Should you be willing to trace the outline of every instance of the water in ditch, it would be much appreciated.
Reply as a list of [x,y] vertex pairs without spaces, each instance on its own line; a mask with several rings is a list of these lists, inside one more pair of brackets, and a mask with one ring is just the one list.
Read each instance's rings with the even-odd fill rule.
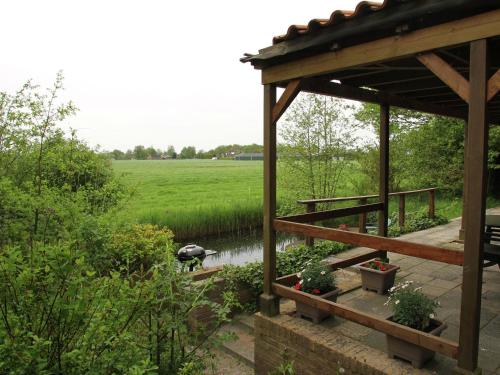
[[[254,231],[236,235],[228,235],[217,237],[212,237],[192,239],[189,243],[194,243],[204,248],[217,251],[215,255],[210,256],[205,259],[203,263],[203,268],[208,268],[228,264],[239,265],[255,261],[262,261],[263,251],[263,242],[262,231]],[[298,240],[296,237],[282,234],[277,234],[277,251],[283,251],[289,245]]]

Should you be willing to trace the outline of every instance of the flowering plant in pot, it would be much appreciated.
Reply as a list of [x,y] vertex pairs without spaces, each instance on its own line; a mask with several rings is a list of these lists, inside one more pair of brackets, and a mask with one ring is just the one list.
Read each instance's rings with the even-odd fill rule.
[[379,258],[359,265],[359,269],[361,273],[362,283],[363,290],[373,290],[380,294],[386,293],[388,289],[392,287],[394,284],[396,272],[400,269],[400,267],[389,263],[388,259],[381,259]]
[[[303,270],[297,274],[299,280],[294,286],[295,289],[303,292],[312,294],[325,299],[335,302],[340,291],[336,286],[334,274],[331,271],[327,265],[318,261],[307,264],[304,270]],[[311,319],[314,323],[318,323],[330,316],[330,313],[321,310],[309,305],[296,301],[297,316]]]
[[[421,292],[421,287],[414,288],[411,281],[406,281],[391,288],[389,297],[386,303],[392,307],[393,315],[388,319],[395,322],[436,336],[440,336],[443,330],[447,327],[446,323],[440,321],[435,318],[435,309],[439,306],[439,302],[431,299]],[[389,357],[393,358],[398,357],[411,362],[414,367],[421,368],[426,362],[434,357],[435,352],[392,336],[387,334],[387,344]]]

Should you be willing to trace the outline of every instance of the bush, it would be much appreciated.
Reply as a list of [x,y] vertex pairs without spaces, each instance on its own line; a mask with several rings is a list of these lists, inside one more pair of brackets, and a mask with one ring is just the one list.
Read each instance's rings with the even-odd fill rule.
[[434,218],[429,218],[427,211],[419,211],[417,212],[412,212],[407,214],[405,219],[405,223],[404,227],[400,227],[398,223],[398,213],[393,213],[390,218],[390,222],[395,224],[390,225],[388,229],[388,237],[397,237],[404,234],[423,230],[440,225],[448,223],[448,219],[443,216],[436,214]]
[[406,281],[395,286],[390,289],[390,295],[387,302],[393,309],[393,320],[396,322],[415,329],[424,330],[429,326],[430,319],[434,318],[434,313],[438,303],[425,295],[420,291],[421,287],[415,288],[412,287],[412,281]]
[[[136,272],[133,277],[124,277],[116,271],[104,276],[99,276],[86,261],[81,252],[64,245],[51,246],[37,245],[27,254],[14,247],[5,247],[0,254],[0,362],[0,374],[137,374],[156,373],[161,374],[196,373],[190,363],[196,363],[196,368],[203,367],[209,357],[208,351],[219,339],[211,334],[227,318],[232,302],[230,294],[222,304],[211,302],[207,296],[214,284],[213,279],[201,284],[194,283],[190,275],[181,268],[172,254],[167,252],[162,262],[154,264],[149,271]],[[204,327],[188,327],[189,312],[207,305],[214,311],[214,323],[207,332]]]
[[[322,260],[327,257],[348,249],[349,245],[331,241],[317,241],[313,247],[309,247],[304,244],[293,246],[282,252],[277,252],[277,276],[279,277],[299,272],[305,267],[308,262]],[[262,293],[263,283],[263,262],[253,262],[242,266],[229,265],[225,265],[219,276],[224,278],[229,288],[235,290],[239,287],[250,288],[255,298]]]
[[170,230],[153,225],[147,224],[126,225],[120,228],[113,230],[110,224],[105,220],[99,220],[89,216],[80,227],[77,244],[84,249],[89,261],[98,273],[102,275],[115,271],[122,273],[132,274],[141,270],[147,271],[155,264],[163,262],[167,253],[175,254],[175,247],[173,241],[173,234]]

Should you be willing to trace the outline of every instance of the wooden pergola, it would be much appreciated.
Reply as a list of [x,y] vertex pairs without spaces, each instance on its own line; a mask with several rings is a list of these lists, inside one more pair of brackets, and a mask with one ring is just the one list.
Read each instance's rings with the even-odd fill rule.
[[[264,291],[260,298],[261,312],[269,316],[279,315],[279,297],[285,297],[315,306],[347,319],[433,350],[457,360],[457,372],[466,374],[479,373],[478,358],[487,168],[488,124],[500,122],[500,55],[500,2],[477,0],[386,0],[382,3],[361,2],[354,12],[335,11],[328,20],[311,20],[306,26],[291,25],[286,35],[274,38],[273,45],[241,59],[260,69],[264,88]],[[333,263],[332,268],[343,268],[391,252],[463,266],[462,296],[459,341],[455,342],[415,330],[340,304],[327,301],[288,287],[296,281],[296,274],[276,279],[276,231],[342,242],[373,249],[370,253]],[[352,207],[276,218],[276,123],[300,91],[380,104],[380,172],[378,202]],[[466,148],[464,182],[464,252],[387,238],[390,105],[465,120]],[[350,232],[308,224],[319,220],[376,211],[379,216],[379,236]],[[277,86],[285,89],[278,101],[276,95]]]

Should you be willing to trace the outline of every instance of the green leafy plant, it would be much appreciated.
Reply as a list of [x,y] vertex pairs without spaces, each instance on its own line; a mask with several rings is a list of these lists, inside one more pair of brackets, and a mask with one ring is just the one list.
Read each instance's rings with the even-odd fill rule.
[[298,273],[299,281],[295,284],[294,288],[304,292],[318,295],[326,293],[335,289],[336,285],[335,282],[335,278],[329,267],[325,264],[319,261],[313,261],[306,265],[306,267],[302,271]]
[[[341,243],[330,241],[317,241],[312,248],[303,244],[291,247],[285,251],[277,253],[277,273],[278,277],[296,273],[303,269],[310,261],[320,261],[331,255],[347,250],[350,246]],[[223,269],[218,276],[222,277],[226,282],[229,289],[235,291],[239,288],[250,288],[255,298],[262,293],[263,273],[263,262],[253,262],[241,266],[229,265],[225,265]]]
[[440,225],[448,223],[448,219],[440,215],[436,214],[434,218],[429,218],[427,211],[422,210],[420,211],[407,213],[404,227],[400,227],[398,223],[398,213],[396,212],[391,215],[390,220],[391,224],[388,229],[388,233],[389,237],[397,237],[404,234],[423,230]]
[[434,318],[436,309],[440,303],[429,298],[421,292],[421,287],[414,288],[411,281],[406,281],[393,287],[389,290],[390,294],[386,303],[386,304],[390,305],[393,311],[393,320],[396,322],[415,329],[424,330],[429,326],[430,320]]

